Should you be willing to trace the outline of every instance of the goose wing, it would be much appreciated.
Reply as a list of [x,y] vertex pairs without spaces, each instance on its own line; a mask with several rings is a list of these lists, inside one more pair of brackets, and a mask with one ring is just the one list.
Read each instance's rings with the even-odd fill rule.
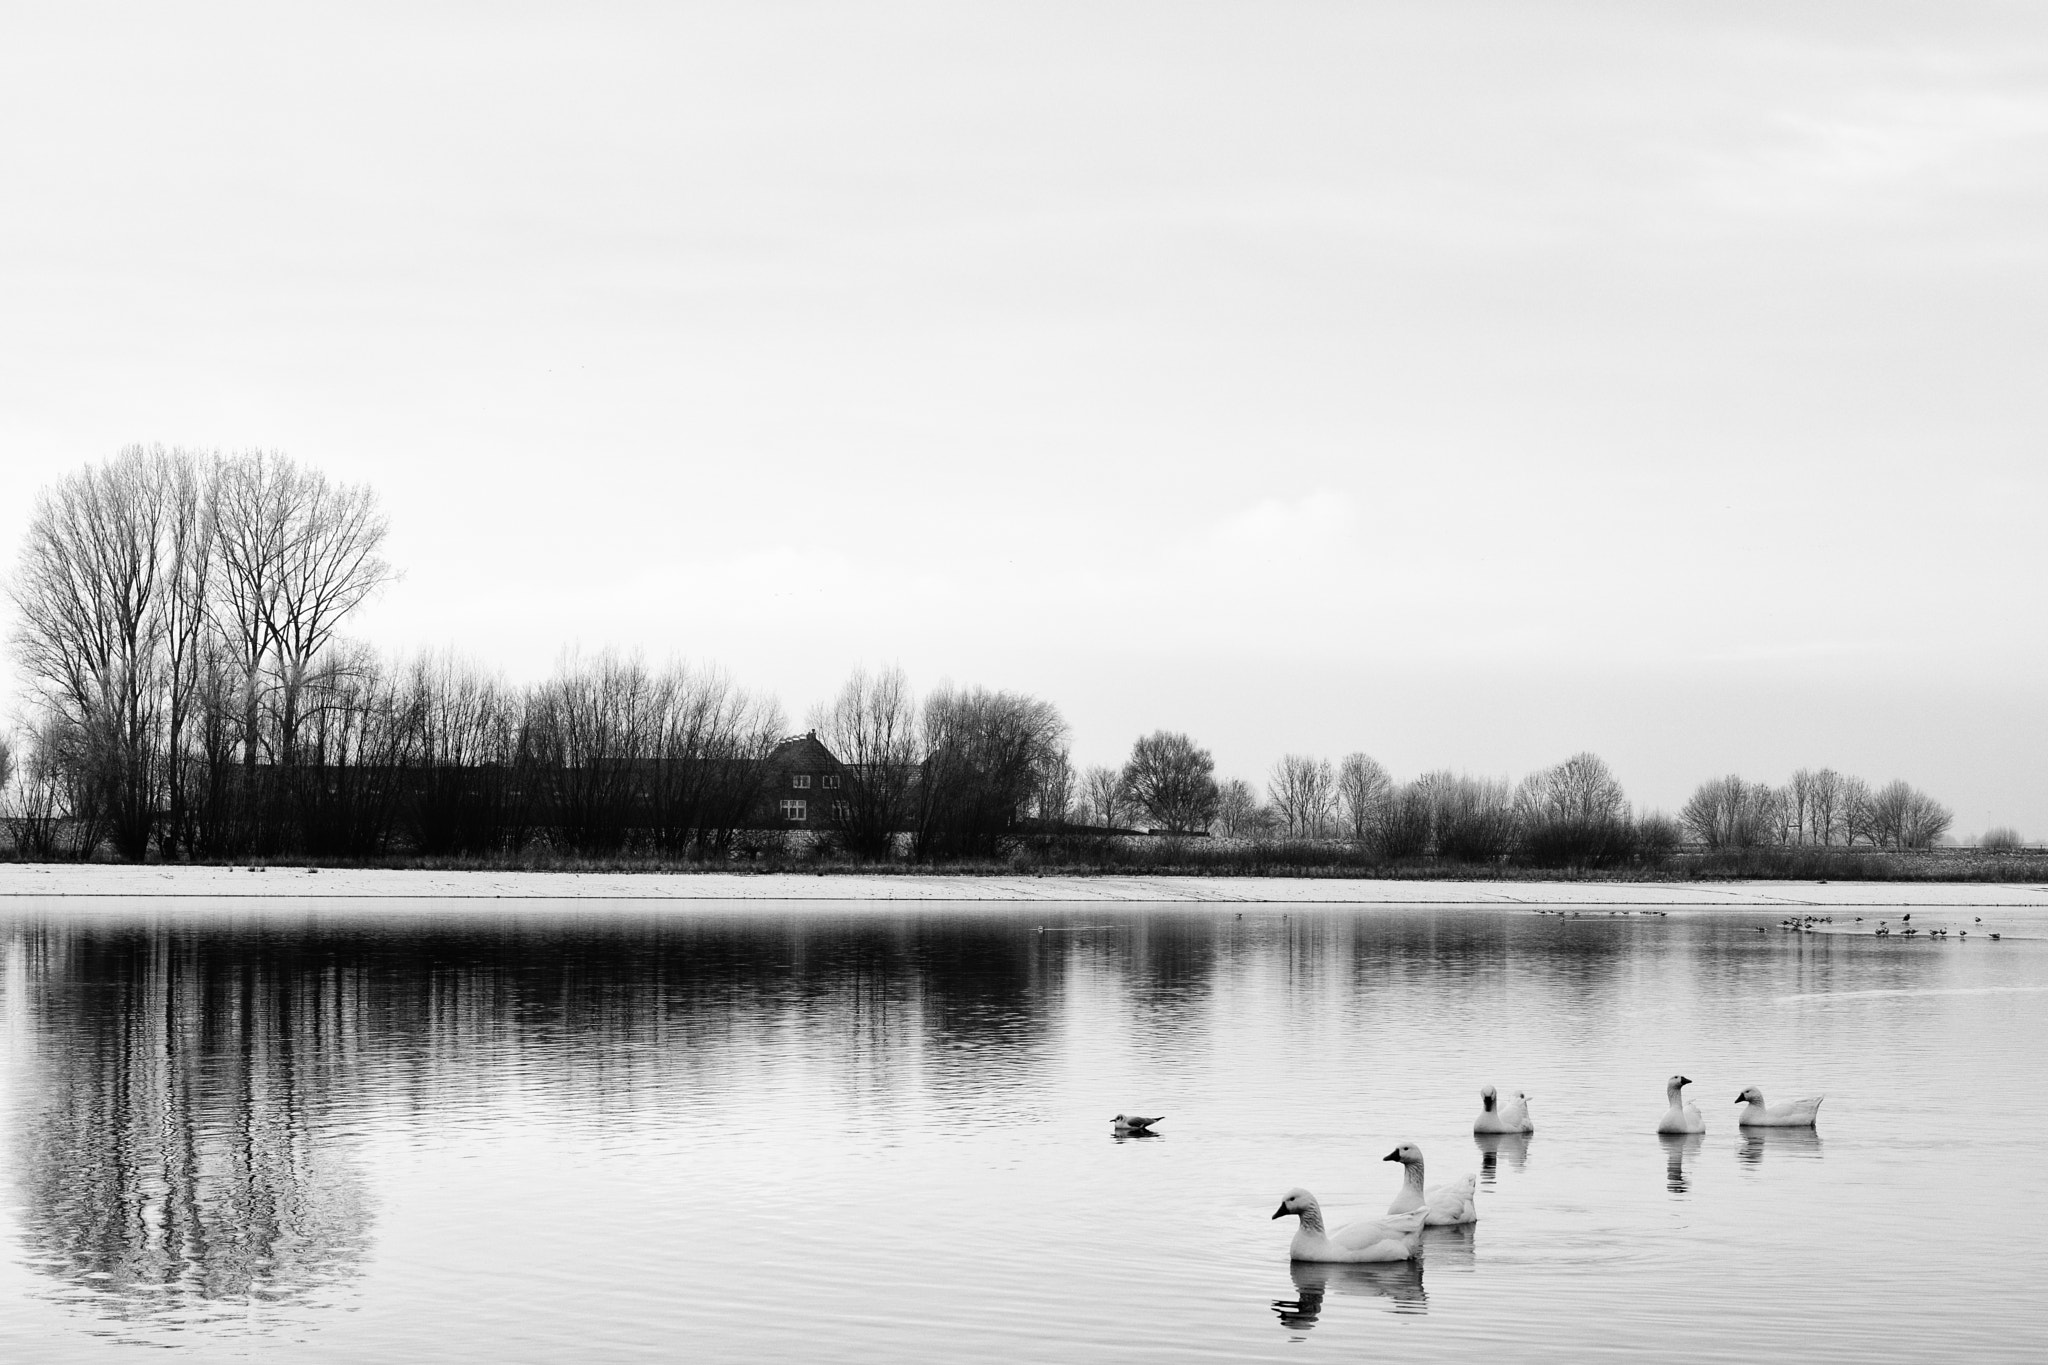
[[1348,1224],[1329,1235],[1329,1242],[1347,1251],[1360,1251],[1388,1242],[1409,1242],[1418,1235],[1426,1217],[1426,1210],[1418,1209],[1409,1213],[1364,1219]]
[[1470,1174],[1460,1180],[1431,1190],[1427,1198],[1427,1221],[1435,1225],[1458,1224],[1476,1221],[1478,1214],[1476,1206],[1477,1174]]

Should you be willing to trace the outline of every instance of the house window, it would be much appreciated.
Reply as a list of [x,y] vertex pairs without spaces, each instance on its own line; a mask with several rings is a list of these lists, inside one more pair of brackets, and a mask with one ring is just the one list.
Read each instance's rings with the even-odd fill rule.
[[785,820],[795,822],[802,822],[807,820],[807,802],[800,799],[785,799],[780,802],[782,815]]
[[792,776],[792,787],[796,789],[808,789],[811,785],[812,777],[806,773]]
[[843,821],[849,817],[849,804],[844,800],[832,802],[833,818]]
[[820,777],[820,786],[825,789],[838,789],[841,785],[841,778],[837,775],[825,775]]

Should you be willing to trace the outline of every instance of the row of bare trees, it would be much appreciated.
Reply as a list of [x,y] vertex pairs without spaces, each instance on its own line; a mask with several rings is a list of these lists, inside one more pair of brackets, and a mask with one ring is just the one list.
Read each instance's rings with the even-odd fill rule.
[[1029,826],[1062,820],[1074,799],[1075,777],[1069,760],[1067,723],[1051,703],[1014,692],[946,685],[920,700],[899,668],[872,672],[856,669],[833,700],[812,712],[811,727],[846,768],[842,799],[827,807],[828,828],[848,852],[867,860],[891,856],[900,833],[908,832],[910,855],[921,861],[996,855],[1003,841]]
[[1941,841],[1953,823],[1950,809],[1899,779],[1876,788],[1863,779],[1824,769],[1799,769],[1783,787],[1749,782],[1735,774],[1702,783],[1683,806],[1679,819],[1693,838],[1710,848],[1740,849],[1771,846],[1927,848]]
[[1291,753],[1274,764],[1262,794],[1243,779],[1216,780],[1210,755],[1184,736],[1161,733],[1138,741],[1124,769],[1092,768],[1081,778],[1076,819],[1112,829],[1143,818],[1165,833],[1204,831],[1231,838],[1345,841],[1384,859],[1435,857],[1457,861],[1492,862],[1514,855],[1545,866],[1604,865],[1667,849],[1677,841],[1676,826],[1662,816],[1635,818],[1619,783],[1599,757],[1585,753],[1525,778],[1520,784],[1441,771],[1398,785],[1378,761],[1360,752],[1337,762]]
[[19,616],[13,642],[37,722],[16,800],[31,843],[60,836],[88,845],[105,836],[122,856],[138,859],[154,841],[170,852],[190,851],[199,801],[223,799],[221,790],[199,795],[189,785],[196,769],[230,754],[240,763],[241,820],[253,828],[263,812],[252,776],[261,762],[287,771],[297,764],[308,733],[324,724],[314,704],[346,663],[337,647],[340,626],[392,573],[381,553],[387,525],[369,488],[339,483],[284,456],[262,451],[225,455],[133,445],[44,489],[31,515],[10,589]]

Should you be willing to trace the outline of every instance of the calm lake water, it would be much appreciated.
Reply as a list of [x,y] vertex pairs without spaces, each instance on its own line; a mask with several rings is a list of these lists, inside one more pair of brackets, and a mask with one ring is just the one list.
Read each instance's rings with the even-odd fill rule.
[[[2033,911],[1930,912],[1957,925],[1988,919],[1967,941],[1761,933],[1778,915],[1695,911],[1567,918],[1508,909],[971,907],[533,906],[485,915],[423,903],[315,909],[22,901],[0,906],[0,1359],[130,1361],[167,1346],[193,1359],[476,1361],[697,1360],[1640,1360],[2048,1359],[2048,922]],[[1432,1182],[1481,1173],[1477,1230],[1433,1235],[1420,1267],[1289,1267],[1279,1197],[1306,1185],[1337,1221],[1384,1208],[1400,1170],[1379,1158],[1404,1139],[1423,1146]],[[1827,1092],[1818,1133],[1739,1134],[1732,1097],[1752,1083],[1776,1100]],[[1482,1146],[1469,1129],[1485,1081],[1533,1092],[1537,1134]],[[1665,1076],[1687,1073],[1710,1127],[1701,1139],[1657,1138]],[[1107,1120],[1120,1109],[1166,1113],[1159,1138],[1116,1141]]]

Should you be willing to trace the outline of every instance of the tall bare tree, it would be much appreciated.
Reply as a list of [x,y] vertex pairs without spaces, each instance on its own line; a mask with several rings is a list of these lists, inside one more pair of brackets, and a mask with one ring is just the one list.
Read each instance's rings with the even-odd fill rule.
[[319,659],[349,615],[394,575],[381,552],[389,528],[368,485],[339,484],[279,453],[254,451],[224,461],[217,485],[216,534],[219,551],[220,606],[215,619],[245,670],[244,726],[245,764],[253,770],[259,741],[259,707],[267,691],[275,700],[277,760],[288,769],[295,759],[303,691],[314,678]]
[[1338,801],[1350,840],[1360,844],[1367,844],[1393,789],[1391,778],[1384,767],[1365,753],[1353,753],[1342,760],[1337,768],[1336,787]]
[[178,453],[131,445],[103,464],[89,465],[42,491],[31,517],[10,591],[21,614],[14,641],[35,704],[56,721],[66,761],[83,765],[70,784],[83,798],[101,802],[118,852],[139,861],[155,831],[166,757],[162,731],[164,690],[177,615],[179,554],[188,530],[175,524],[183,510],[176,495]]
[[1329,762],[1306,755],[1288,754],[1277,761],[1268,779],[1268,795],[1281,816],[1286,833],[1291,837],[1310,838],[1320,837],[1335,800],[1335,780]]
[[917,775],[919,708],[904,672],[894,667],[873,672],[856,668],[832,702],[813,711],[812,728],[847,769],[844,802],[832,819],[833,827],[855,857],[878,859],[891,855],[895,834],[907,824],[912,785]]
[[1215,819],[1219,832],[1226,837],[1235,838],[1251,837],[1261,832],[1262,824],[1257,793],[1250,783],[1240,778],[1230,778],[1220,784],[1216,815]]
[[1088,768],[1081,780],[1081,798],[1093,822],[1106,828],[1116,828],[1125,814],[1129,801],[1122,770],[1099,765]]

